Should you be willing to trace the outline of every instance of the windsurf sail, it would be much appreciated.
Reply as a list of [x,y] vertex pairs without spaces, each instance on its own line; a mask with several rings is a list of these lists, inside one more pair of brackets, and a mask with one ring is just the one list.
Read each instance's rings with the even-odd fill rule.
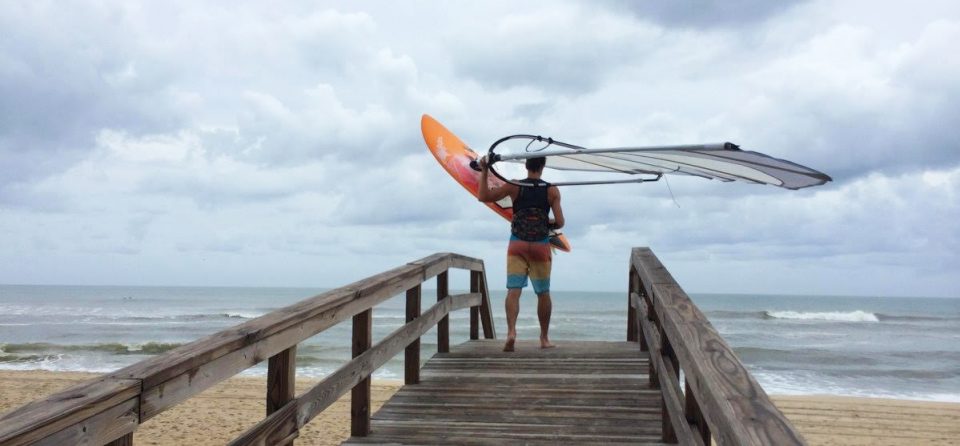
[[[665,174],[696,176],[728,182],[737,181],[759,184],[766,184],[793,190],[820,185],[832,180],[828,175],[808,167],[757,152],[741,150],[738,146],[730,142],[707,144],[644,147],[587,148],[535,135],[510,135],[497,141],[491,146],[487,157],[493,173],[502,180],[511,182],[499,174],[493,167],[496,162],[522,162],[527,159],[537,157],[546,157],[546,166],[552,169],[620,174],[629,176],[617,179],[604,178],[595,180],[552,183],[559,186],[595,184],[629,183],[657,181]],[[497,146],[512,140],[528,140],[524,152],[496,154]]]

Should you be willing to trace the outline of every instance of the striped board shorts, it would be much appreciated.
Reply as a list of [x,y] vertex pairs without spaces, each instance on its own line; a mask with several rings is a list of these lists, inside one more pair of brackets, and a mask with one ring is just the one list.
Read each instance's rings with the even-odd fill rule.
[[552,254],[548,238],[542,241],[530,242],[521,240],[515,236],[511,236],[507,252],[507,289],[518,289],[526,287],[528,276],[536,294],[548,292],[550,287],[550,277],[552,262]]

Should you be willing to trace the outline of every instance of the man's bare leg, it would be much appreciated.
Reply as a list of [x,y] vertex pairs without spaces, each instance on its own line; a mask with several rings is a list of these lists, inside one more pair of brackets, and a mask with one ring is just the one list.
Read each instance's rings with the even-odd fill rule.
[[549,342],[548,334],[550,321],[552,310],[552,302],[549,292],[546,292],[538,294],[538,306],[537,310],[541,332],[540,338],[541,348],[551,348],[556,346]]
[[517,335],[516,330],[516,324],[519,312],[519,300],[522,290],[522,289],[517,288],[515,289],[508,289],[507,296],[505,300],[505,304],[507,324],[508,329],[506,342],[503,351],[508,352],[514,351],[515,340]]

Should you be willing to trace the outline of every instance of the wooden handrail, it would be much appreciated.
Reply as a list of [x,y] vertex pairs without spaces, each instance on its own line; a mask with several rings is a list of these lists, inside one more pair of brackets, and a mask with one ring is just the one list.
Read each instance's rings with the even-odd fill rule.
[[[662,438],[665,442],[700,445],[709,445],[713,439],[718,445],[805,445],[804,440],[774,404],[728,345],[674,279],[649,248],[634,248],[631,254],[628,300],[628,340],[639,340],[642,347],[650,352],[650,377],[652,386],[661,388],[664,425]],[[681,395],[679,378],[681,370],[685,376],[685,390]]]
[[[453,253],[438,253],[419,260],[318,295],[244,323],[23,406],[0,417],[0,446],[34,444],[132,444],[132,433],[139,424],[212,386],[268,358],[267,418],[231,444],[287,444],[295,438],[299,428],[347,391],[356,387],[391,357],[413,345],[423,333],[455,310],[469,307],[479,314],[485,338],[495,338],[483,261]],[[303,395],[293,397],[293,376],[297,343],[344,321],[363,314],[369,324],[369,313],[374,306],[393,296],[405,293],[419,297],[419,287],[425,280],[443,276],[444,291],[438,303],[375,345],[363,344],[353,359]],[[446,296],[446,271],[452,267],[471,271],[471,294]],[[358,341],[356,331],[371,328],[355,325],[355,347]],[[354,425],[362,430],[364,421],[355,421]]]

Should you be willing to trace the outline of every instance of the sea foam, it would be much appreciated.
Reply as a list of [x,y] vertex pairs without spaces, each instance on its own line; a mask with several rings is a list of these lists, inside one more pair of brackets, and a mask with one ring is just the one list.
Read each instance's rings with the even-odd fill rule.
[[786,311],[766,311],[765,313],[769,318],[776,319],[807,320],[833,321],[842,322],[878,322],[880,321],[876,314],[859,310],[847,312],[808,312]]

